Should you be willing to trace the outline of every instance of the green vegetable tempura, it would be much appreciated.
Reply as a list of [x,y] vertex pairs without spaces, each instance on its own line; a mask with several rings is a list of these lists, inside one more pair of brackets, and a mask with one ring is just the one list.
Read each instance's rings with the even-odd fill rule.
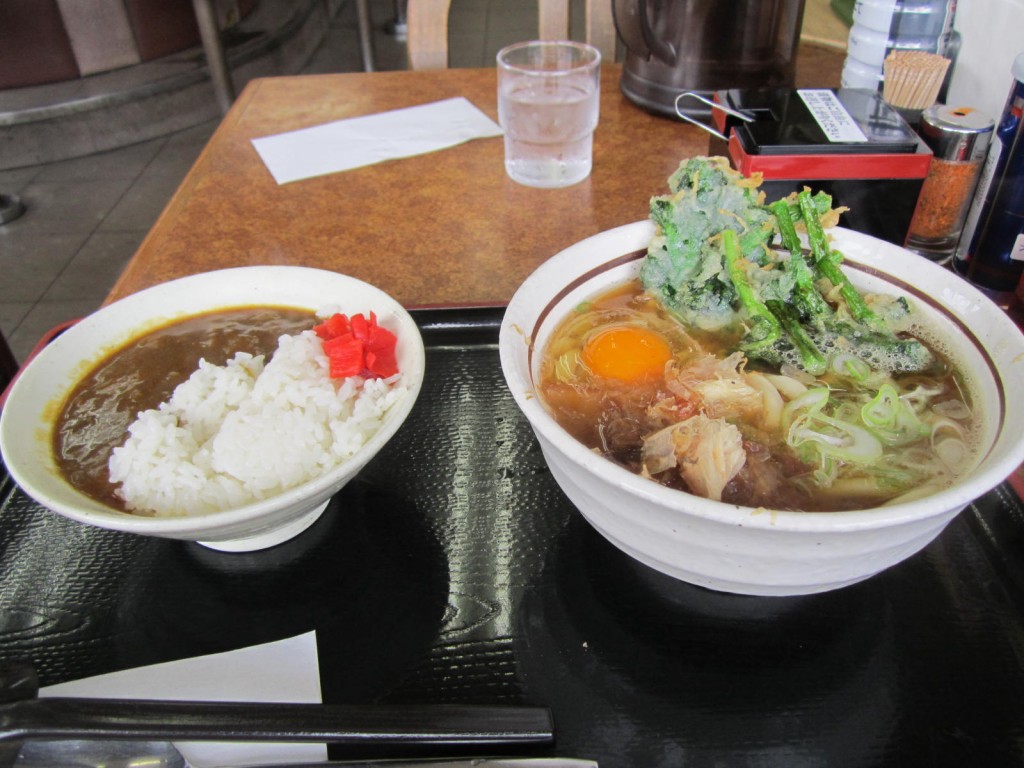
[[[744,326],[740,349],[748,358],[776,365],[787,363],[819,376],[836,356],[853,356],[889,373],[926,371],[936,362],[930,350],[916,339],[901,337],[898,332],[909,316],[909,306],[904,299],[874,299],[870,306],[841,270],[842,255],[831,248],[825,230],[837,223],[841,210],[833,208],[830,196],[805,190],[766,206],[759,179],[747,179],[730,167],[727,158],[698,157],[684,161],[669,180],[670,194],[651,198],[650,215],[658,228],[640,272],[644,288],[687,325],[707,330]],[[809,252],[801,244],[798,230],[806,232]]]

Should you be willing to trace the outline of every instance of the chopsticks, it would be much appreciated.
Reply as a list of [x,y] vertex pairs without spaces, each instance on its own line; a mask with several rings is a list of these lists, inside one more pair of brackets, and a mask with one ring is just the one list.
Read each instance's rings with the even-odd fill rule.
[[461,705],[326,705],[322,704],[203,702],[55,697],[40,699],[28,699],[0,705],[0,741],[33,739],[125,739],[304,742],[322,742],[355,745],[540,745],[554,742],[551,712],[545,708]]
[[336,705],[293,703],[253,703],[57,697],[37,698],[39,680],[30,664],[14,663],[0,666],[0,746],[29,739],[318,742],[355,745],[540,745],[554,742],[553,724],[550,709],[538,707],[467,705]]

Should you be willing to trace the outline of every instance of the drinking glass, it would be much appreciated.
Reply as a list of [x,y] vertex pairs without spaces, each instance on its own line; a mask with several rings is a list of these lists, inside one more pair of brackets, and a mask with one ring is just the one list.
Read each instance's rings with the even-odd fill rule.
[[532,41],[514,44],[502,49],[497,55],[499,121],[504,132],[506,172],[514,181],[531,187],[552,188],[569,186],[585,179],[592,170],[592,136],[598,122],[599,108],[600,52],[589,44],[567,41]]

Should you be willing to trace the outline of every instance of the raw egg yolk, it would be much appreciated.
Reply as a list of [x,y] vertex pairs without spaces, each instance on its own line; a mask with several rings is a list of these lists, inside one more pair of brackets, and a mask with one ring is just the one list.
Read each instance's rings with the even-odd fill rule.
[[644,328],[621,326],[599,331],[586,342],[582,351],[583,362],[596,375],[629,383],[638,382],[661,377],[666,363],[672,355],[669,345],[661,335]]

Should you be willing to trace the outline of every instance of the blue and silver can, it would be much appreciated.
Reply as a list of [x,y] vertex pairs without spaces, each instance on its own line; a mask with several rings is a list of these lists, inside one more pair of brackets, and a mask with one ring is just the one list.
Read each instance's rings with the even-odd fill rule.
[[969,212],[953,262],[954,270],[982,289],[999,294],[1006,292],[1012,296],[1024,272],[1024,119],[1024,52],[1016,57],[1012,67],[1014,82],[980,176],[975,199]]

